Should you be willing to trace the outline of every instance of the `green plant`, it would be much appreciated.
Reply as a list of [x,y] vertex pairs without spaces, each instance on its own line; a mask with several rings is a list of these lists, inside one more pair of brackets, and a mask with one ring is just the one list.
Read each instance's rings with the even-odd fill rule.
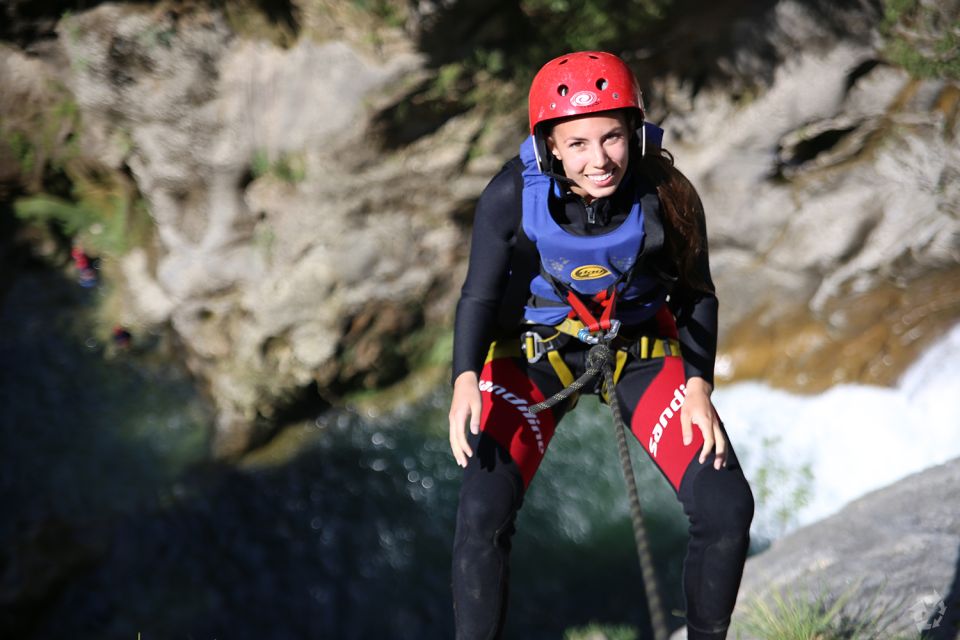
[[549,35],[553,38],[552,44],[563,50],[602,49],[626,40],[630,35],[642,32],[652,24],[663,18],[672,0],[628,0],[624,2],[616,0],[521,0],[521,9],[530,19],[541,35],[540,42],[550,42]]
[[[153,229],[146,205],[129,176],[83,156],[77,133],[83,128],[79,106],[67,88],[51,80],[44,97],[24,106],[21,112],[0,121],[0,143],[16,158],[20,172],[19,180],[25,194],[13,202],[16,217],[31,223],[57,225],[66,236],[76,236],[87,246],[102,254],[120,255],[136,244],[143,243]],[[127,154],[134,147],[128,130],[118,129],[117,140]]]
[[67,9],[61,14],[60,23],[65,25],[68,38],[71,44],[75,44],[80,40],[82,33],[79,26],[73,18],[73,14],[71,10]]
[[799,511],[810,502],[814,477],[810,463],[792,466],[779,455],[780,436],[763,437],[760,444],[759,463],[750,478],[757,506],[757,512],[765,515],[762,520],[757,522],[765,532],[773,537],[777,537],[796,522]]
[[176,28],[171,23],[159,24],[152,25],[145,29],[139,34],[136,39],[139,46],[144,49],[159,46],[168,49],[172,47],[173,41],[176,35]]
[[14,201],[14,212],[17,217],[28,222],[57,224],[65,235],[80,238],[85,245],[90,247],[100,254],[121,255],[134,245],[141,244],[149,233],[151,225],[146,204],[126,178],[115,172],[86,166],[75,160],[66,171],[73,184],[72,199],[41,193],[20,198]]
[[406,18],[406,13],[403,4],[394,0],[352,0],[354,5],[358,10],[370,13],[373,16],[379,21],[390,27],[402,27]]
[[597,623],[592,623],[586,626],[570,629],[564,633],[564,640],[638,640],[639,634],[636,628],[627,626],[602,625]]
[[22,181],[28,190],[39,191],[47,169],[61,170],[64,164],[78,154],[73,134],[80,129],[80,116],[77,104],[61,87],[53,87],[52,92],[64,92],[47,101],[31,105],[16,117],[6,117],[0,121],[0,144],[6,147],[18,163]]
[[[297,40],[299,27],[295,14],[286,14],[282,11],[272,11],[268,9],[270,3],[259,2],[255,0],[210,0],[210,4],[221,11],[228,25],[233,32],[252,40],[266,40],[281,48],[291,47]],[[275,5],[282,6],[282,2]]]
[[256,150],[251,161],[251,173],[257,178],[269,175],[292,184],[302,182],[306,176],[305,160],[302,154],[295,154],[281,153],[273,159],[266,150]]
[[878,607],[877,601],[878,591],[864,599],[858,582],[834,598],[822,592],[815,595],[806,591],[788,592],[781,590],[772,590],[764,596],[758,596],[747,603],[743,613],[735,622],[731,630],[736,638],[752,638],[784,640],[873,640],[882,638],[886,640],[922,640],[921,634],[901,634],[893,637],[886,629],[889,618],[889,607]]
[[35,169],[36,152],[34,146],[25,134],[19,131],[13,131],[6,135],[5,143],[11,151],[13,155],[17,160],[21,174],[28,176],[33,174]]
[[956,16],[955,2],[928,2],[920,0],[884,0],[884,17],[881,28],[886,40],[886,54],[891,61],[903,67],[912,75],[922,78],[937,78],[960,79],[960,18]]

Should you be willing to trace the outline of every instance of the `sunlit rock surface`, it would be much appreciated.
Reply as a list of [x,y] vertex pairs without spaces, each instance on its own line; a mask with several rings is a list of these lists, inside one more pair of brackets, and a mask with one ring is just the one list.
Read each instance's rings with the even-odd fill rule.
[[[724,87],[696,92],[667,78],[660,83],[670,109],[664,123],[680,166],[700,189],[708,214],[712,268],[721,301],[725,353],[719,373],[726,378],[761,378],[782,386],[817,392],[843,380],[890,384],[911,360],[960,316],[960,151],[956,145],[960,88],[944,80],[916,80],[886,63],[870,18],[846,27],[851,37],[825,40],[822,17],[798,2],[780,2],[770,13],[769,29],[760,34],[747,30],[745,51],[762,39],[768,50],[770,85],[749,95]],[[750,63],[735,59],[732,64],[750,68]]]
[[[464,269],[473,200],[524,135],[523,110],[495,117],[488,105],[424,109],[421,100],[435,73],[414,44],[457,3],[419,3],[404,30],[370,32],[343,24],[347,9],[303,10],[304,33],[283,48],[267,39],[236,35],[222,14],[208,9],[105,4],[60,19],[57,40],[36,57],[2,48],[5,97],[31,95],[39,77],[55,78],[73,93],[84,126],[77,142],[85,155],[130,176],[148,203],[156,242],[130,252],[121,263],[122,321],[136,327],[172,326],[186,348],[191,369],[209,390],[219,409],[216,450],[236,454],[264,439],[278,415],[310,398],[336,398],[351,390],[379,388],[404,376],[449,324]],[[713,271],[722,303],[720,379],[762,378],[778,385],[814,392],[844,381],[889,384],[922,349],[960,317],[960,179],[960,156],[956,144],[960,88],[943,80],[916,80],[884,61],[875,6],[851,2],[838,9],[786,0],[722,19],[729,23],[730,51],[697,53],[681,23],[663,37],[677,62],[735,78],[729,83],[695,83],[669,65],[645,75],[651,116],[662,121],[678,164],[700,189],[707,209]]]
[[[137,326],[171,322],[189,352],[192,369],[205,380],[220,410],[218,451],[231,454],[246,449],[257,437],[250,427],[305,389],[381,385],[404,373],[398,341],[448,320],[453,285],[459,278],[465,232],[452,219],[479,191],[495,163],[471,172],[484,122],[469,113],[438,124],[431,134],[387,152],[372,131],[372,119],[424,80],[423,59],[396,37],[390,50],[377,55],[347,40],[312,41],[303,37],[289,49],[234,36],[219,13],[196,10],[179,13],[116,5],[105,5],[64,19],[58,29],[70,72],[64,75],[84,115],[86,152],[130,169],[148,203],[156,228],[157,246],[132,251],[121,264],[128,284],[124,320]],[[119,153],[117,137],[127,142]]]

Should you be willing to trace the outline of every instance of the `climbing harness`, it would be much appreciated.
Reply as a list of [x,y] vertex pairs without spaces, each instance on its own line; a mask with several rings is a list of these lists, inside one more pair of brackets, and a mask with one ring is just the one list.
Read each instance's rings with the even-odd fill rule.
[[[576,329],[578,339],[591,346],[586,357],[586,372],[574,381],[567,367],[569,383],[561,377],[565,388],[544,401],[528,407],[529,413],[536,414],[569,398],[580,391],[598,376],[602,376],[601,390],[612,410],[620,460],[626,484],[637,551],[655,640],[667,640],[669,635],[657,585],[657,581],[645,528],[644,519],[626,438],[626,426],[613,390],[623,365],[626,355],[625,351],[611,348],[611,343],[616,339],[620,326],[618,320],[609,318],[616,301],[615,291],[599,321],[574,293],[570,292],[568,299],[581,319],[582,327],[577,328],[572,317],[563,329],[557,328],[557,335]],[[529,358],[531,351],[538,360],[545,353],[563,362],[556,348],[542,347],[551,343],[552,339],[543,341],[535,331],[523,334],[522,345]],[[673,355],[673,341],[665,341],[666,355]],[[642,350],[647,354],[649,342],[644,337]],[[613,366],[617,360],[617,371]],[[545,349],[538,354],[537,349]]]

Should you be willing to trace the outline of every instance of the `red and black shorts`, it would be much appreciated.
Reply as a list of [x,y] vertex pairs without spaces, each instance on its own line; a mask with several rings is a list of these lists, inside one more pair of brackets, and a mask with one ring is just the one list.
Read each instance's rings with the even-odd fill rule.
[[[563,346],[532,363],[520,354],[519,344],[493,343],[480,376],[480,387],[483,403],[481,430],[506,450],[519,468],[525,488],[529,485],[543,458],[560,419],[575,403],[575,399],[536,414],[530,413],[528,407],[541,402],[561,390],[585,371],[588,346],[571,339]],[[698,455],[703,445],[702,435],[696,427],[690,445],[683,445],[679,411],[685,396],[685,371],[674,334],[657,336],[636,336],[629,341],[635,344],[631,352],[619,351],[617,355],[615,395],[626,424],[676,491],[691,460]]]

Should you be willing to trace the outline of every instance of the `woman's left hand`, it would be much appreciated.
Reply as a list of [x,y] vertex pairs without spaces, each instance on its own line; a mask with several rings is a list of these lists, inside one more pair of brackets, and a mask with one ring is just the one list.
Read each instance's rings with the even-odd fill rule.
[[698,462],[703,463],[707,458],[710,452],[715,449],[714,469],[720,470],[726,463],[728,449],[727,442],[720,427],[719,416],[710,399],[712,391],[712,385],[702,378],[694,377],[688,380],[686,384],[686,396],[681,409],[681,424],[683,441],[684,445],[689,445],[692,440],[692,425],[696,424],[703,434],[704,444]]

